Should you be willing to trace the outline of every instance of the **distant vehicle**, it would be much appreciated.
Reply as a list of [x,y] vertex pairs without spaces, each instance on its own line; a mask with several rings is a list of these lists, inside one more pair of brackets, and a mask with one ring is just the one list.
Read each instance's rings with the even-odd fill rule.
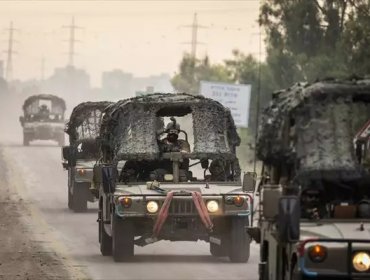
[[69,136],[70,145],[62,148],[63,160],[63,166],[68,172],[68,207],[76,212],[83,212],[87,210],[87,201],[93,202],[95,198],[98,198],[98,192],[92,184],[93,174],[93,168],[99,156],[97,140],[99,133],[100,126],[103,110],[112,103],[103,101],[105,102],[84,102],[75,107],[72,112],[69,121],[66,126],[65,131]]
[[[102,255],[112,255],[116,262],[126,261],[134,256],[134,245],[143,246],[160,240],[181,241],[192,241],[203,240],[210,243],[210,253],[215,256],[228,256],[232,262],[248,262],[251,239],[245,230],[250,222],[250,215],[253,208],[252,193],[243,188],[241,181],[241,172],[235,150],[240,142],[230,111],[212,99],[184,94],[153,94],[121,101],[109,107],[103,117],[100,140],[102,157],[94,170],[94,180],[99,185],[99,241]],[[181,129],[180,124],[187,129]]]
[[58,142],[59,146],[63,146],[65,141],[64,130],[64,115],[66,108],[65,102],[63,99],[53,95],[42,94],[38,95],[34,95],[26,99],[23,106],[24,115],[19,118],[21,124],[23,128],[23,145],[28,146],[32,140],[54,140]]
[[272,103],[264,110],[257,147],[258,156],[263,162],[262,178],[259,187],[261,200],[259,226],[254,232],[254,237],[260,244],[260,280],[311,279],[370,279],[370,167],[369,163],[370,107],[370,80],[361,79],[349,80],[326,80],[310,84],[297,84],[288,89],[274,93]]

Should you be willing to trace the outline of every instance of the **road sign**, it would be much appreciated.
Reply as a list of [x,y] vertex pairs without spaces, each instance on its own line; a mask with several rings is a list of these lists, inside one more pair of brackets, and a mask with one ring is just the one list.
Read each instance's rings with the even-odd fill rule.
[[241,84],[231,84],[215,82],[201,81],[200,86],[200,93],[204,96],[215,100],[220,102],[221,104],[230,109],[236,125],[238,127],[248,127],[250,105],[251,89],[251,85]]

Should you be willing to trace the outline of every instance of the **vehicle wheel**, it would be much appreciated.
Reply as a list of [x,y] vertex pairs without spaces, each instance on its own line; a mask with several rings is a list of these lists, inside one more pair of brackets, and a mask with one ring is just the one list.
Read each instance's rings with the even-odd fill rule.
[[30,140],[30,139],[29,135],[28,135],[24,133],[23,136],[23,145],[25,146],[29,146]]
[[67,189],[68,195],[68,208],[72,210],[73,210],[73,194],[72,196],[71,192],[69,188]]
[[107,234],[104,228],[104,226],[102,216],[102,211],[100,208],[98,212],[99,232],[99,236],[100,250],[102,255],[104,256],[108,256],[112,255],[112,237]]
[[227,251],[227,247],[222,245],[215,244],[210,242],[210,253],[215,257],[224,257],[228,255]]
[[250,254],[250,244],[251,240],[249,236],[246,231],[246,226],[248,226],[248,218],[244,217],[232,217],[230,227],[231,225],[230,233],[229,258],[231,262],[244,263],[248,261]]
[[266,241],[262,241],[260,245],[260,255],[259,274],[259,280],[268,280],[269,274],[268,267],[269,269],[268,258],[268,254],[269,247],[268,249],[269,243]]
[[72,203],[74,212],[85,212],[87,209],[87,195],[89,190],[88,188],[88,184],[82,183],[74,183],[72,198],[73,198]]
[[121,262],[129,260],[130,258],[134,256],[134,225],[132,221],[127,219],[124,220],[117,216],[118,215],[113,214],[112,223],[112,239],[113,247],[112,245],[113,250],[112,254],[115,262]]

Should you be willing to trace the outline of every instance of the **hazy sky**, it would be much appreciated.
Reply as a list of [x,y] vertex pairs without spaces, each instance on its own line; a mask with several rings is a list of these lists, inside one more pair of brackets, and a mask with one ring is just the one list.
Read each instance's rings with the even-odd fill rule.
[[[120,69],[138,76],[156,75],[162,73],[172,74],[176,72],[183,53],[190,50],[190,45],[182,43],[191,41],[191,29],[183,26],[192,24],[194,12],[198,13],[198,23],[208,28],[199,29],[198,40],[204,44],[198,45],[198,58],[208,54],[212,62],[220,62],[231,57],[231,51],[236,48],[246,53],[251,53],[257,56],[258,51],[259,29],[257,24],[259,1],[252,0],[236,1],[118,1],[25,1],[1,1],[0,2],[0,50],[7,49],[7,30],[11,20],[19,31],[14,34],[16,39],[15,50],[17,54],[14,58],[14,77],[22,79],[40,78],[42,57],[45,57],[45,75],[49,76],[55,67],[67,65],[68,37],[68,30],[61,27],[71,24],[71,17],[75,17],[76,25],[83,28],[76,31],[76,37],[80,42],[76,43],[76,52],[75,63],[77,67],[85,68],[91,76],[93,86],[100,86],[101,71]],[[0,53],[0,59],[6,61],[6,53]]]

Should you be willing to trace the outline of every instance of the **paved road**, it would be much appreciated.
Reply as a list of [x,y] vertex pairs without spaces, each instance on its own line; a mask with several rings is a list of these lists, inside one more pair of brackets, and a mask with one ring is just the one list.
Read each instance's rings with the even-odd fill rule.
[[212,280],[237,279],[252,280],[257,279],[258,250],[256,245],[252,243],[251,256],[248,264],[230,264],[227,259],[218,259],[210,256],[208,243],[202,242],[172,242],[162,241],[142,248],[135,247],[136,258],[131,263],[114,263],[111,257],[101,257],[98,245],[97,216],[97,207],[96,203],[89,204],[89,212],[78,214],[71,212],[67,207],[66,196],[67,175],[61,165],[61,155],[60,148],[55,146],[54,142],[43,142],[36,143],[29,147],[24,147],[17,143],[7,141],[0,146],[8,162],[8,167],[13,180],[19,182],[24,201],[34,206],[36,214],[47,226],[66,256],[75,267],[80,267],[93,279],[102,279],[106,280],[121,279],[139,280],[174,279],[183,280],[187,279]]

